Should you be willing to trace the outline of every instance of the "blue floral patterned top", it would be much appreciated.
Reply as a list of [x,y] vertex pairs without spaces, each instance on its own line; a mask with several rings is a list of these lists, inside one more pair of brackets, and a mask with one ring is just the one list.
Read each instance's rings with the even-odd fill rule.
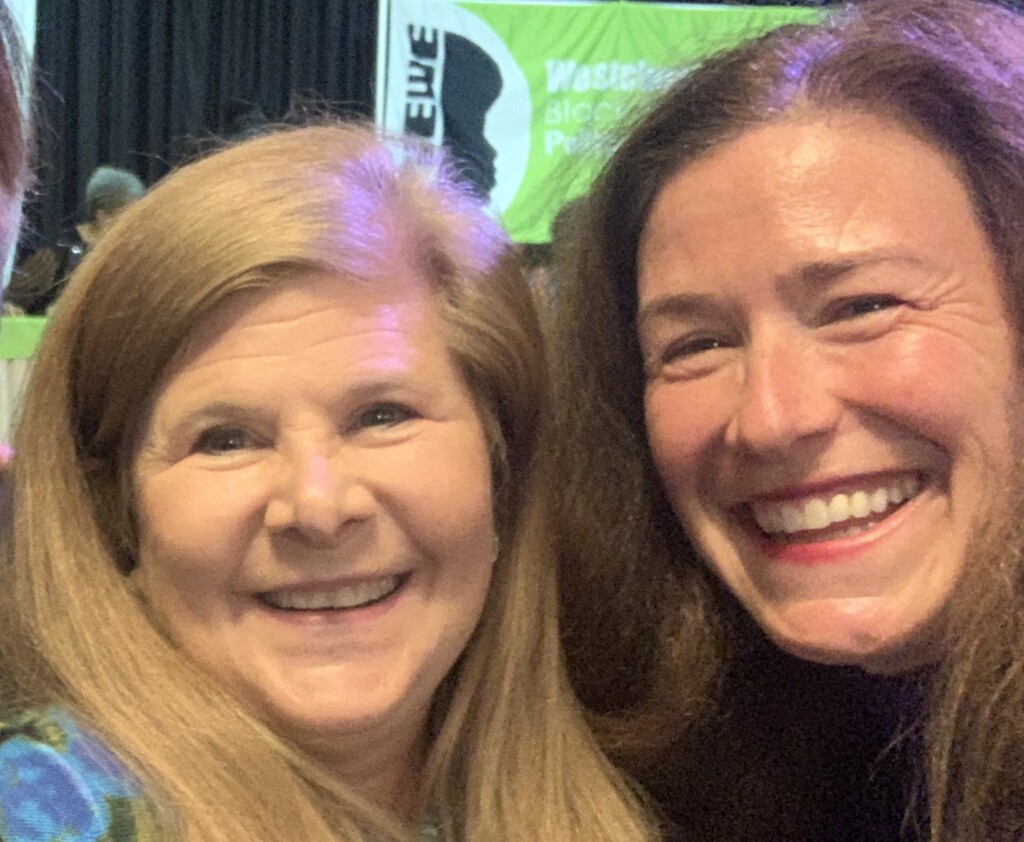
[[[155,837],[153,814],[138,785],[124,767],[96,738],[89,735],[65,712],[55,707],[39,711],[31,711],[0,723],[0,842],[144,842]],[[422,831],[422,842],[444,839],[435,822],[428,820]]]
[[151,836],[152,814],[137,784],[118,761],[98,740],[84,732],[67,713],[54,708],[29,712],[0,723],[0,842],[141,842]]

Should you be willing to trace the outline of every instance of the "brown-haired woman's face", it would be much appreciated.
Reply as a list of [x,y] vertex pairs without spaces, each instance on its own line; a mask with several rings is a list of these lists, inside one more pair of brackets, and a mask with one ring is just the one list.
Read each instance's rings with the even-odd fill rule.
[[200,325],[191,350],[158,390],[133,467],[140,536],[136,583],[169,634],[185,653],[289,736],[320,753],[348,760],[405,751],[421,733],[434,692],[467,644],[481,612],[491,575],[494,547],[488,450],[473,401],[446,348],[445,327],[434,294],[406,272],[372,284],[358,284],[331,275],[310,275],[278,290],[233,300]]
[[639,332],[647,371],[646,416],[653,456],[675,510],[709,564],[778,645],[801,657],[894,672],[934,658],[944,610],[963,570],[968,543],[1010,479],[1013,456],[1012,409],[1019,406],[1013,336],[990,247],[973,214],[969,197],[950,159],[898,127],[866,115],[831,114],[756,129],[675,174],[654,202],[639,253]]

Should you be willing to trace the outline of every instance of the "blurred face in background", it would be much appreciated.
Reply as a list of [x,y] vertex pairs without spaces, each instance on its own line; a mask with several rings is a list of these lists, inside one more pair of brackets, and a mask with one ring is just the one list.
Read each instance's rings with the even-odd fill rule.
[[705,560],[777,644],[799,657],[886,672],[906,670],[936,657],[945,609],[965,564],[966,549],[979,521],[1006,501],[995,491],[1009,481],[1012,462],[1011,409],[1019,405],[1015,366],[1015,341],[993,255],[954,160],[893,123],[865,115],[829,113],[755,129],[680,170],[663,188],[648,217],[639,252],[639,332],[647,375],[646,418],[653,456],[673,506]]
[[479,618],[490,581],[494,544],[488,446],[471,396],[445,345],[446,329],[433,291],[406,269],[369,284],[327,274],[307,275],[276,291],[244,294],[224,305],[201,324],[155,395],[134,464],[140,539],[136,584],[171,637],[185,653],[284,733],[319,754],[343,761],[363,751],[400,753],[422,736],[433,694],[466,646]]

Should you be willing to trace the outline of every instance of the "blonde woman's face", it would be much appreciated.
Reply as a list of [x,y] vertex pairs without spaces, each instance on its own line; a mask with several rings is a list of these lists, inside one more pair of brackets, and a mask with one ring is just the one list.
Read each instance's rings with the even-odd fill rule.
[[777,644],[798,656],[890,673],[939,657],[944,618],[979,523],[1004,504],[1014,462],[1014,408],[1020,406],[1014,330],[1007,315],[995,258],[954,165],[943,154],[896,126],[865,115],[832,114],[756,129],[682,170],[666,186],[652,208],[640,250],[639,331],[647,369],[646,416],[652,452],[673,506],[709,564]]
[[275,728],[329,759],[366,764],[404,752],[421,737],[433,693],[465,648],[482,612],[495,553],[488,449],[474,403],[446,348],[444,326],[435,301],[425,286],[399,273],[384,281],[364,285],[325,275],[304,276],[284,289],[231,302],[200,326],[190,352],[158,389],[133,466],[141,544],[135,583],[171,637],[195,662],[263,715]]

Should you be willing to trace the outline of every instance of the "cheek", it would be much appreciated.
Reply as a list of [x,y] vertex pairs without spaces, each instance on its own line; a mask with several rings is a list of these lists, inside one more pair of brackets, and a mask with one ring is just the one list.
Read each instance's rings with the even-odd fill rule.
[[450,564],[463,567],[491,557],[494,539],[491,475],[488,452],[481,436],[456,436],[423,442],[417,446],[398,450],[383,464],[378,465],[377,476],[385,509],[394,506],[399,525],[413,543],[420,544],[429,555],[452,560]]
[[1019,403],[1019,389],[1012,349],[1009,342],[992,335],[991,341],[966,342],[963,337],[937,331],[903,338],[887,350],[883,357],[864,355],[859,369],[848,368],[850,393],[859,392],[857,401],[899,421],[938,445],[952,458],[971,452],[996,465],[1003,465],[1010,442],[1009,428],[1010,408]]
[[234,481],[222,476],[183,479],[172,471],[168,474],[150,479],[138,488],[140,560],[137,568],[143,575],[139,586],[152,597],[178,591],[199,595],[207,588],[230,576],[240,560],[248,536],[255,524],[254,513],[258,511],[255,476]]
[[432,504],[433,514],[428,525],[436,545],[444,555],[450,549],[461,572],[456,575],[476,576],[478,572],[489,577],[491,560],[495,550],[495,530],[489,471],[486,466],[474,466],[471,472],[454,474],[444,484],[458,486],[436,495]]
[[674,503],[679,503],[677,495],[693,494],[701,478],[701,461],[715,440],[720,437],[728,418],[730,398],[727,391],[710,383],[699,385],[695,383],[655,383],[648,387],[645,398],[645,412],[647,433],[653,459],[662,481]]

